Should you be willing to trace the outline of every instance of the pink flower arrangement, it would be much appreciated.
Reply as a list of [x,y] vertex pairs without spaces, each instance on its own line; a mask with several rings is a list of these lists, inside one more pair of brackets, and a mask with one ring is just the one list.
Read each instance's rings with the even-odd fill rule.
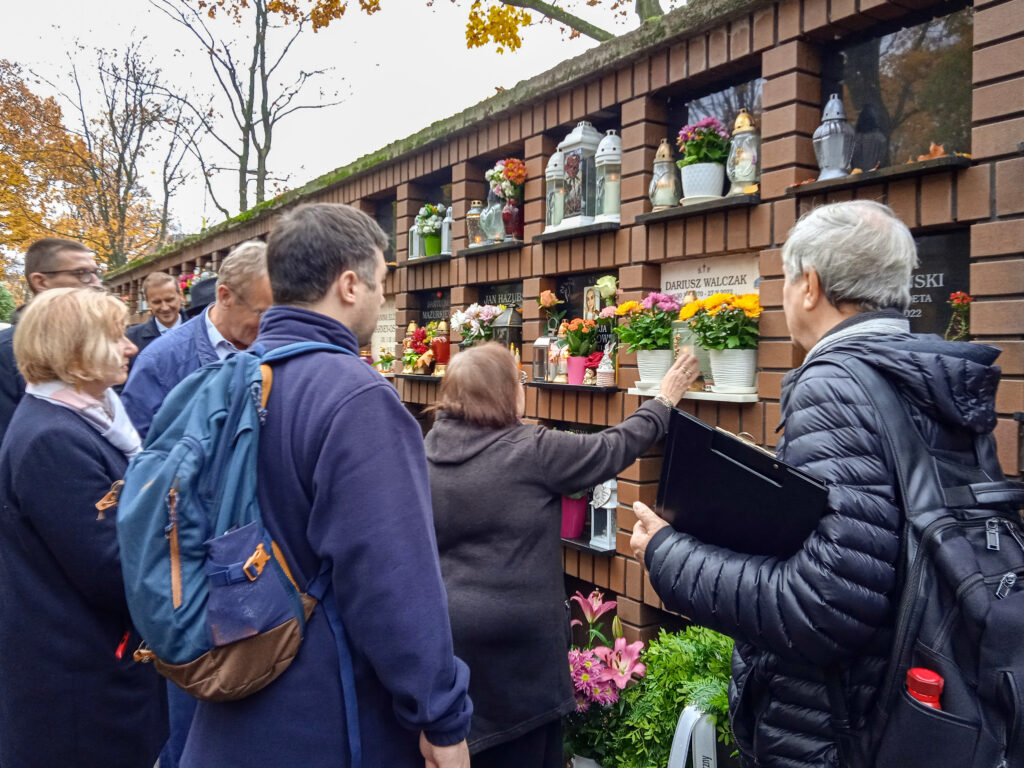
[[672,296],[656,292],[651,292],[642,300],[641,304],[644,309],[649,310],[656,308],[664,312],[674,313],[679,311],[680,307],[678,303]]
[[[600,617],[615,609],[616,601],[605,601],[600,590],[594,590],[588,597],[578,592],[571,599],[581,607],[588,629],[586,648],[570,648],[568,659],[576,703],[576,713],[587,712],[593,704],[602,707],[618,702],[619,691],[623,689],[636,677],[644,677],[646,666],[638,661],[644,644],[640,641],[628,644],[622,636],[621,624],[616,616],[612,623],[615,647],[608,647],[606,638],[597,625]],[[573,620],[573,626],[582,626],[584,622]],[[598,638],[604,645],[593,645]]]
[[692,125],[686,125],[679,131],[677,143],[684,157],[676,162],[680,168],[699,162],[725,164],[729,150],[729,134],[724,125],[717,118],[709,116]]

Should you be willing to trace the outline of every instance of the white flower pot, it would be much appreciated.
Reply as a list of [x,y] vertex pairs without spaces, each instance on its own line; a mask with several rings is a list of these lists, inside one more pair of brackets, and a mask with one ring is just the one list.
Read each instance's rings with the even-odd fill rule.
[[641,382],[647,387],[652,388],[658,384],[673,364],[673,352],[670,348],[666,350],[638,350],[636,354]]
[[710,361],[714,383],[712,387],[713,391],[719,393],[749,393],[756,392],[756,382],[757,350],[719,350],[711,349],[710,354]]
[[694,164],[682,167],[681,172],[684,200],[688,200],[692,198],[711,198],[723,196],[725,180],[725,166],[718,163],[694,163]]
[[574,755],[573,758],[573,768],[602,768],[601,765],[592,759]]

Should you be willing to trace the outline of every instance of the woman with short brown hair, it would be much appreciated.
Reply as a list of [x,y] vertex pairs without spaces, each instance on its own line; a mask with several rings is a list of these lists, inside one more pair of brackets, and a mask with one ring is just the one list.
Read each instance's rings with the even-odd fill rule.
[[525,407],[525,379],[507,348],[492,342],[459,352],[449,363],[434,410],[437,418],[426,440],[437,541],[447,591],[456,654],[469,665],[474,717],[469,743],[474,768],[562,768],[561,717],[575,707],[566,654],[569,642],[560,544],[560,498],[616,476],[666,433],[670,411],[699,373],[695,356],[682,355],[663,380],[660,393],[616,426],[586,436],[520,423]]
[[124,382],[134,345],[125,336],[126,307],[118,299],[93,288],[58,288],[37,295],[27,307],[14,335],[14,353],[27,385],[0,448],[0,765],[28,768],[68,765],[114,768],[152,768],[167,734],[164,686],[151,666],[134,663],[133,652],[141,642],[132,624],[125,600],[111,497],[112,485],[123,477],[128,458],[139,450],[140,441],[112,387]]

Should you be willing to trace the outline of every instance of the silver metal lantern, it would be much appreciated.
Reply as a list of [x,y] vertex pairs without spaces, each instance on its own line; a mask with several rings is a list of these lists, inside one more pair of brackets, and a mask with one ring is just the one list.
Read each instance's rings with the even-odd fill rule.
[[844,177],[849,174],[851,161],[854,149],[855,133],[854,128],[847,122],[843,102],[838,94],[832,93],[824,109],[822,122],[813,134],[813,146],[820,170],[818,181]]

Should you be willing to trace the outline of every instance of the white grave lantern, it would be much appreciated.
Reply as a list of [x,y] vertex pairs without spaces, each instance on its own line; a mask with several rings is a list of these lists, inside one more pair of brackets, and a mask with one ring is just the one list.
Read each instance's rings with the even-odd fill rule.
[[422,243],[422,238],[415,224],[409,229],[408,242],[408,248],[407,257],[409,261],[417,259],[422,256],[424,251]]
[[569,229],[593,224],[596,211],[596,179],[595,156],[602,137],[589,121],[581,121],[577,125],[557,147],[563,156],[563,164],[565,175],[565,195],[564,216],[562,228]]
[[613,130],[609,130],[599,144],[595,157],[596,177],[596,209],[595,223],[609,222],[620,223],[622,144],[621,137]]
[[564,158],[561,152],[556,150],[550,157],[546,167],[545,175],[546,183],[546,203],[545,232],[551,232],[561,229],[564,215],[565,195],[565,176],[563,162]]
[[452,236],[453,214],[452,215],[453,206],[449,205],[442,221],[440,233],[441,237],[441,255],[452,256]]
[[617,494],[617,481],[613,478],[595,486],[592,490],[591,511],[591,535],[589,544],[591,548],[604,551],[614,550],[616,546],[616,520]]

